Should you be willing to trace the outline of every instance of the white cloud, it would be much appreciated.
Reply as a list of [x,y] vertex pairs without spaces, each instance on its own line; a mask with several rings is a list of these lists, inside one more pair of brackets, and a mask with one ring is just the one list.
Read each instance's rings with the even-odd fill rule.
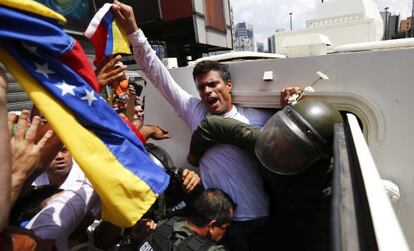
[[[275,33],[275,30],[281,28],[290,29],[289,14],[292,11],[292,23],[293,29],[301,29],[305,27],[306,20],[313,18],[317,7],[321,2],[320,0],[230,0],[233,7],[234,23],[243,22],[247,22],[253,24],[254,34],[256,41],[265,43],[265,48],[267,45],[267,38]],[[400,14],[402,19],[404,19],[408,16],[411,16],[411,4],[412,0],[378,0],[377,3],[380,10],[383,11],[385,7],[389,7],[389,11],[396,14]],[[350,1],[348,0],[336,0],[339,1]]]

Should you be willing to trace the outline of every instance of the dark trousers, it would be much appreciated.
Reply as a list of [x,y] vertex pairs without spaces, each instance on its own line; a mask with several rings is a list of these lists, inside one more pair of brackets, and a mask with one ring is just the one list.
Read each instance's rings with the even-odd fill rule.
[[263,228],[255,235],[258,239],[254,250],[261,251],[325,251],[329,250],[330,240],[330,208],[331,200],[322,193],[323,189],[329,184],[330,178],[326,171],[330,161],[329,159],[323,159],[313,164],[315,165],[300,174],[289,176],[273,174],[266,169],[262,169],[263,176],[266,180],[270,202],[270,209],[269,224]]
[[245,221],[233,221],[229,229],[227,229],[226,233],[223,239],[222,243],[228,250],[233,251],[243,251],[256,250],[254,247],[255,234],[261,227],[265,226],[268,222],[268,217],[263,217],[265,218],[260,218],[255,220]]

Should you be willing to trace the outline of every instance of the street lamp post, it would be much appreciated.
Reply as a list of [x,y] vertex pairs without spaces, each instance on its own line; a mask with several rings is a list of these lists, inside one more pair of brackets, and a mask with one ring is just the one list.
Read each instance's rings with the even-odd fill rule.
[[388,28],[388,11],[389,7],[386,7],[384,8],[385,12],[385,23],[384,27],[385,25],[384,36],[384,40],[387,40],[388,30],[387,32]]
[[290,30],[292,30],[292,12],[289,13],[290,19]]
[[414,37],[414,0],[413,0],[412,7],[411,23],[411,37]]

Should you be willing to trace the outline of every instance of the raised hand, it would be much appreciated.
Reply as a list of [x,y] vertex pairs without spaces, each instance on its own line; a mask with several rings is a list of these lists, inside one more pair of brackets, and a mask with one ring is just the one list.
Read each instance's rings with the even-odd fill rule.
[[112,9],[113,9],[118,23],[125,31],[128,35],[129,34],[133,33],[138,30],[138,26],[135,19],[133,10],[131,6],[122,3],[116,0],[113,3]]
[[197,173],[188,169],[185,169],[184,168],[182,178],[183,176],[183,184],[184,190],[188,193],[194,190],[196,186],[200,184],[200,178]]
[[121,61],[122,57],[121,55],[117,55],[117,56],[113,58],[106,63],[101,67],[98,69],[97,74],[98,81],[101,86],[105,86],[110,84],[114,81],[122,78],[124,74],[124,72],[127,67],[128,66],[124,65],[115,68],[115,64],[120,61]]
[[299,87],[287,87],[289,88],[285,88],[281,91],[280,100],[281,106],[282,108],[287,105],[292,103],[293,100],[296,100],[295,101],[299,99],[303,92],[303,90]]
[[156,140],[161,140],[171,138],[167,131],[158,126],[148,125],[143,125],[140,129],[141,134],[142,134],[146,141],[149,138]]
[[[29,126],[29,111],[23,110],[18,119],[16,114],[10,114],[8,118],[8,129],[11,136],[10,142],[12,159],[12,186],[11,197],[12,201],[15,201],[25,180],[38,168],[42,150],[46,142],[53,136],[53,132],[49,129],[36,144],[36,138],[41,120],[39,116],[35,116]],[[13,127],[17,127],[13,136]]]

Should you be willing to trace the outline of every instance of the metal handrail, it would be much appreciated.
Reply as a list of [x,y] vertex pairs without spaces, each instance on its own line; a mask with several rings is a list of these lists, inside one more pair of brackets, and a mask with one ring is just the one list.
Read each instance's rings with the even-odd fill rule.
[[376,238],[378,249],[384,251],[393,251],[397,250],[401,251],[410,250],[390,201],[387,196],[384,188],[381,182],[381,179],[369,149],[355,115],[347,113],[347,116],[350,129],[356,152],[357,152],[357,158],[361,168],[361,172],[364,183]]

